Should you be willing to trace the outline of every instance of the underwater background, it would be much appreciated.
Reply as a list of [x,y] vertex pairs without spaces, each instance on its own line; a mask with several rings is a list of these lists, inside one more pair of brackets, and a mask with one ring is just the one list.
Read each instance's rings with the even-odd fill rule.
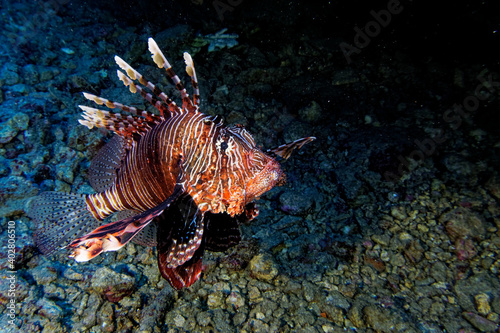
[[[437,3],[410,1],[288,1],[206,0],[149,2],[44,0],[40,1],[1,1],[0,15],[0,231],[1,235],[0,332],[479,332],[499,332],[500,319],[500,92],[499,53],[500,3],[494,1]],[[78,104],[84,104],[83,90],[130,105],[144,105],[117,80],[115,54],[155,81],[168,86],[168,81],[152,62],[147,47],[148,36],[154,38],[182,80],[188,82],[181,53],[190,52],[197,67],[203,113],[222,116],[227,124],[243,124],[261,146],[267,149],[308,135],[318,137],[283,163],[288,183],[265,194],[257,203],[261,214],[249,224],[241,226],[243,242],[225,252],[205,252],[203,277],[191,287],[177,292],[161,277],[157,267],[155,249],[130,243],[118,252],[107,252],[86,263],[75,263],[64,249],[51,256],[43,256],[33,244],[34,223],[25,215],[33,197],[44,191],[93,193],[86,176],[90,162],[112,133],[80,126]]]

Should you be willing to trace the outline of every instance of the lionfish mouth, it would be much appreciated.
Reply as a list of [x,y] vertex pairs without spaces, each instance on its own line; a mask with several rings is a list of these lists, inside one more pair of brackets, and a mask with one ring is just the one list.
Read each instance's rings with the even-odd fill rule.
[[259,198],[262,194],[270,190],[274,187],[283,185],[286,181],[286,177],[281,168],[280,164],[275,160],[273,159],[268,162],[260,172],[251,180],[248,183],[245,190],[246,198],[245,202],[250,202],[254,200]]

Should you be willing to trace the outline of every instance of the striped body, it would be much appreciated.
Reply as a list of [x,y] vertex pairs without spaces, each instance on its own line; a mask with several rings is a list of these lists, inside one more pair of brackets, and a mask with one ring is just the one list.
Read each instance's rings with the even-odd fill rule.
[[[241,126],[226,127],[218,118],[201,114],[198,84],[193,62],[189,54],[185,53],[186,71],[190,77],[194,92],[192,99],[155,42],[149,38],[149,49],[157,66],[164,69],[181,94],[183,107],[178,106],[168,96],[119,57],[115,56],[116,62],[123,71],[117,70],[118,77],[132,93],[138,93],[159,111],[155,114],[84,92],[85,98],[110,109],[120,109],[122,113],[84,106],[79,106],[84,112],[81,123],[90,129],[94,127],[105,128],[116,133],[93,160],[89,172],[89,181],[97,193],[88,195],[46,192],[35,199],[29,213],[37,225],[35,240],[42,253],[50,253],[62,246],[73,249],[72,257],[79,261],[88,261],[103,252],[118,250],[131,240],[144,246],[157,246],[159,270],[175,289],[191,286],[201,275],[203,249],[224,250],[240,241],[239,222],[253,219],[258,213],[253,201],[275,186],[283,183],[285,178],[280,165],[271,155],[288,158],[293,150],[313,140],[313,137],[300,139],[264,152],[257,148],[251,135]],[[102,224],[103,220],[111,216],[118,221]]]
[[[214,213],[228,212],[232,217],[243,213],[244,206],[269,189],[282,179],[283,175],[278,163],[255,147],[255,143],[246,130],[241,127],[228,128],[220,123],[214,122],[214,118],[200,113],[190,113],[186,112],[174,116],[155,126],[143,136],[139,142],[134,141],[120,170],[115,184],[104,192],[87,196],[88,208],[96,218],[101,220],[118,211],[129,209],[140,211],[145,211],[158,205],[172,194],[180,167],[185,175],[186,189],[202,212],[207,211]],[[263,176],[267,177],[265,185],[260,188],[246,187],[255,184],[249,180],[262,181]]]

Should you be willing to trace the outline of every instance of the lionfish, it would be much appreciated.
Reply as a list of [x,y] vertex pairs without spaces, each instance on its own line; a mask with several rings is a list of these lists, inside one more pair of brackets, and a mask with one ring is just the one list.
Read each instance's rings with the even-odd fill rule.
[[218,116],[209,116],[199,111],[200,99],[198,82],[192,57],[184,52],[184,58],[193,89],[193,99],[189,97],[184,86],[154,40],[149,38],[148,43],[155,65],[164,69],[182,96],[182,108],[156,86],[116,55],[114,60],[123,71],[117,70],[118,77],[132,93],[138,93],[158,110],[159,114],[129,106],[87,93],[83,94],[85,98],[110,109],[119,109],[124,112],[115,112],[79,105],[83,112],[83,118],[78,121],[90,129],[95,127],[108,129],[116,133],[92,161],[88,171],[89,181],[96,194],[80,194],[45,192],[35,198],[28,213],[36,222],[35,241],[42,254],[49,254],[59,248],[71,248],[71,256],[78,262],[87,261],[106,251],[116,251],[132,240],[136,243],[157,248],[159,269],[163,277],[176,289],[190,286],[201,277],[203,250],[222,251],[238,243],[240,238],[239,224],[257,217],[258,210],[254,203],[262,194],[284,183],[285,176],[274,156],[288,158],[293,151],[316,138],[306,137],[264,152],[257,147],[252,137],[242,125],[226,127]]

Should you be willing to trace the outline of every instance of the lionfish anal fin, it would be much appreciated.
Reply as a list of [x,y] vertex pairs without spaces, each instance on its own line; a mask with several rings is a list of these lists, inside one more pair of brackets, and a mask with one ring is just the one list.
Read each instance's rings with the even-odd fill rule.
[[304,145],[316,139],[316,137],[305,137],[286,144],[281,145],[275,148],[269,149],[268,148],[267,153],[272,153],[277,155],[287,160],[295,149],[299,149]]

